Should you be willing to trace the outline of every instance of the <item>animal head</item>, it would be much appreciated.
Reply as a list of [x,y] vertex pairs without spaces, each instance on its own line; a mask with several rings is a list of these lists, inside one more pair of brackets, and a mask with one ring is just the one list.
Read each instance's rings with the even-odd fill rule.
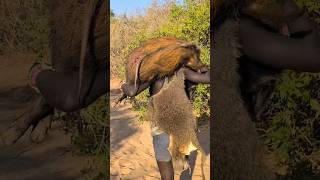
[[205,65],[200,61],[200,50],[196,45],[192,44],[183,44],[182,47],[188,49],[190,53],[186,56],[183,62],[183,64],[184,66],[189,68],[195,71],[202,72],[208,71]]

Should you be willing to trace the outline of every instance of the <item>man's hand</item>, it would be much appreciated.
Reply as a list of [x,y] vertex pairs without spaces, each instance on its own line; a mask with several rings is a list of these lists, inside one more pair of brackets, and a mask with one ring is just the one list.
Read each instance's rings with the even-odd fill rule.
[[196,72],[188,68],[183,68],[183,70],[186,80],[188,80],[194,83],[200,83],[209,84],[210,82],[210,72],[207,68],[203,73],[199,72]]

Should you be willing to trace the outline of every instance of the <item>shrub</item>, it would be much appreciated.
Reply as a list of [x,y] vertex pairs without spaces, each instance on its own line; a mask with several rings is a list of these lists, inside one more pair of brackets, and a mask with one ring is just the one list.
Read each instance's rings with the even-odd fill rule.
[[[134,35],[130,37],[130,43],[121,51],[120,56],[124,62],[126,55],[135,48],[139,46],[142,41],[152,38],[167,36],[172,36],[192,42],[198,45],[201,50],[201,61],[209,66],[210,58],[210,40],[209,36],[210,18],[210,0],[197,1],[187,0],[180,4],[169,2],[162,6],[158,6],[155,2],[147,11],[146,15],[131,17],[129,22],[127,24],[132,23],[131,25],[136,22],[143,23],[138,26],[137,23],[131,31]],[[194,100],[194,105],[195,111],[200,119],[208,119],[210,110],[208,104],[209,98],[209,86],[205,85],[199,85],[196,89]],[[134,106],[143,118],[142,114],[146,111],[146,107],[148,99],[148,92],[144,92],[138,95],[134,101]],[[124,72],[124,63],[121,63],[121,67],[115,65],[111,67],[119,70],[116,72]],[[111,64],[119,64],[116,56],[111,60]],[[114,27],[119,26],[115,22]],[[122,20],[128,20],[124,18],[120,18]],[[123,79],[123,74],[119,76]],[[142,22],[136,19],[144,20]],[[144,23],[145,19],[148,23]],[[119,19],[113,21],[120,21]],[[122,33],[121,29],[119,33]]]
[[[276,157],[277,164],[280,165],[285,166],[289,175],[301,176],[307,174],[320,174],[320,136],[319,132],[320,124],[320,95],[318,91],[320,87],[320,83],[319,74],[304,73],[300,73],[292,71],[284,71],[277,83],[275,91],[272,96],[260,121],[257,122],[257,126],[262,132],[263,139],[271,153]],[[319,17],[320,3],[316,0],[297,0],[298,4],[305,6],[313,19],[319,23]]]
[[0,32],[0,54],[8,53],[17,51],[25,53],[33,53],[37,55],[40,60],[48,57],[49,32],[48,23],[48,15],[47,0],[40,1],[34,0],[2,0],[0,3],[0,25],[1,23]]

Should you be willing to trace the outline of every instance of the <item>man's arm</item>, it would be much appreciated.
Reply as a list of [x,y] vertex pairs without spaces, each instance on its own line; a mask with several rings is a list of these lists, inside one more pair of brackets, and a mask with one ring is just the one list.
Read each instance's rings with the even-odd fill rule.
[[[146,89],[152,85],[152,82],[150,81],[139,85],[137,92],[136,90],[135,92],[135,85],[130,85],[126,83],[121,86],[122,92],[123,92],[122,96],[118,99],[118,102],[122,102],[121,101],[129,96],[130,97],[134,97],[136,96]],[[200,83],[209,84],[210,82],[210,72],[208,71],[204,73],[199,73],[194,71],[187,68],[184,68],[184,72],[186,80],[188,80],[194,83]],[[161,87],[154,87],[152,91],[153,91],[152,94],[155,94],[158,90],[156,89],[161,89],[162,85]],[[160,80],[163,81],[163,79]]]
[[138,89],[136,92],[135,84],[131,85],[130,85],[126,83],[124,83],[121,87],[123,93],[127,96],[132,97],[136,96],[146,89],[150,86],[151,82],[146,82],[140,85],[138,85]]
[[139,86],[137,92],[136,89],[135,85],[130,85],[126,83],[124,83],[121,87],[122,93],[121,97],[118,98],[115,104],[115,106],[123,100],[127,98],[128,96],[130,97],[134,97],[136,96],[147,88],[151,85],[151,82],[148,82],[144,83],[140,85]]
[[[285,36],[268,31],[262,27],[252,19],[242,17],[240,20],[240,38],[244,54],[255,60],[260,63],[271,67],[285,69],[291,69],[301,71],[316,72],[320,72],[320,39],[317,31],[315,30],[311,31],[310,33],[299,39],[295,39],[291,37]],[[310,23],[308,18],[305,17],[301,19],[300,18],[296,21],[288,24],[289,30],[292,33],[296,33],[300,31],[308,31],[313,29]]]
[[204,72],[206,73],[199,73],[187,68],[184,68],[184,72],[186,80],[188,80],[194,83],[198,83],[209,84],[210,82],[210,71]]

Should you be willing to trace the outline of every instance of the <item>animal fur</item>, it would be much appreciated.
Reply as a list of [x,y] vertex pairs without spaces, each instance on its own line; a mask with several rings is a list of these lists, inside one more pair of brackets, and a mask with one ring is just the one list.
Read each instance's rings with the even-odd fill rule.
[[238,37],[239,26],[237,21],[233,20],[227,20],[218,28],[214,35],[213,49],[212,78],[213,85],[212,89],[213,105],[213,119],[211,123],[211,141],[213,157],[213,178],[224,180],[238,179],[242,180],[271,180],[275,178],[273,174],[268,171],[262,164],[262,148],[258,141],[258,136],[250,115],[241,95],[241,91],[240,87],[241,81],[241,77],[239,73],[239,63],[238,59],[241,55]]
[[213,152],[213,175],[214,179],[228,180],[231,179],[244,179],[248,180],[255,179],[266,179],[270,180],[275,179],[274,174],[268,170],[262,162],[263,148],[259,143],[258,136],[252,121],[258,117],[268,98],[274,89],[276,80],[281,71],[266,67],[253,61],[242,55],[238,34],[239,29],[237,19],[241,15],[245,14],[259,21],[263,25],[273,30],[278,30],[280,25],[295,18],[301,13],[301,11],[291,12],[283,14],[285,7],[290,0],[271,1],[259,0],[217,0],[221,3],[213,4],[215,13],[213,25],[214,32],[213,36],[212,55],[212,80],[213,84],[212,89],[213,119],[211,123],[212,127],[211,136],[211,152]]
[[49,9],[50,44],[51,48],[51,56],[53,64],[55,67],[56,71],[67,71],[65,70],[75,71],[79,70],[81,52],[81,48],[83,41],[85,32],[89,30],[83,26],[90,24],[88,38],[88,48],[86,48],[86,53],[84,65],[85,67],[100,66],[106,65],[106,61],[108,60],[108,44],[109,40],[108,35],[109,20],[105,17],[109,12],[109,0],[89,0],[92,1],[96,1],[92,19],[89,18],[91,22],[88,23],[88,1],[84,0],[74,1],[76,0],[57,0],[53,1],[48,1]]
[[259,21],[270,28],[277,31],[286,23],[291,21],[302,15],[303,11],[286,11],[288,4],[294,0],[214,0],[212,6],[214,12],[213,17],[215,18],[214,27],[219,26],[225,19],[237,17],[241,14],[245,14]]
[[[146,116],[149,121],[163,131],[169,134],[171,138],[170,143],[170,151],[175,162],[176,161],[185,162],[185,155],[187,155],[193,150],[197,148],[201,151],[203,151],[199,143],[197,135],[197,126],[196,119],[193,113],[193,109],[192,105],[190,101],[187,97],[185,90],[185,82],[184,75],[182,71],[178,71],[176,75],[173,76],[169,83],[166,83],[160,91],[160,92],[153,96],[150,103],[148,107],[148,111]],[[202,153],[202,156],[205,156],[204,153]]]
[[162,77],[170,75],[180,67],[183,65],[195,70],[198,70],[205,66],[200,62],[200,51],[197,46],[188,42],[171,37],[162,37],[164,38],[153,39],[149,40],[144,43],[138,48],[136,49],[128,56],[126,66],[126,83],[138,85],[152,80],[156,77]]
[[81,43],[81,47],[79,69],[79,74],[78,93],[79,101],[80,105],[82,103],[80,99],[81,99],[81,91],[83,74],[84,66],[84,62],[87,54],[87,50],[89,46],[90,48],[89,39],[91,26],[93,19],[95,15],[95,11],[97,6],[98,1],[96,0],[89,0],[88,2],[89,4],[86,16],[86,21],[84,22],[82,39]]
[[48,1],[49,9],[51,57],[54,68],[58,72],[75,71],[79,70],[79,85],[78,95],[80,100],[80,93],[86,94],[89,89],[84,89],[80,87],[84,78],[87,82],[92,82],[96,68],[106,68],[106,62],[108,59],[108,44],[109,40],[108,36],[109,18],[106,18],[106,14],[109,14],[109,0],[89,0],[91,1],[81,0],[77,1],[71,0],[56,0],[54,1]]

